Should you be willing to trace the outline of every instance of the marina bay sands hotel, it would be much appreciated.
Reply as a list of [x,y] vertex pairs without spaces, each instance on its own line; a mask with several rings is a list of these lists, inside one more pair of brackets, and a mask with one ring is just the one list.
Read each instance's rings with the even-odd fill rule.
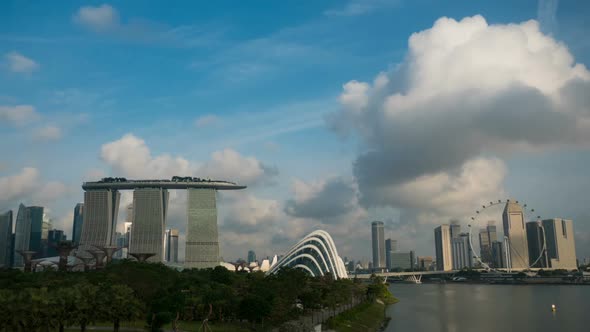
[[130,255],[142,255],[151,256],[146,260],[154,262],[162,262],[164,253],[164,243],[168,205],[169,189],[178,190],[187,190],[187,227],[185,255],[185,268],[207,268],[219,265],[219,250],[217,221],[216,190],[230,190],[245,189],[246,187],[230,182],[176,176],[169,180],[128,180],[124,178],[104,178],[100,181],[83,183],[84,198],[83,224],[77,256],[90,257],[92,252],[116,247],[116,230],[120,196],[120,190],[133,190],[133,220],[128,251]]

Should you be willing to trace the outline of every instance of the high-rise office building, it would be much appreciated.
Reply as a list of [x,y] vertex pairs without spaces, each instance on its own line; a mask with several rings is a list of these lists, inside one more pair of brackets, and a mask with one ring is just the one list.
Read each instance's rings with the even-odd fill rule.
[[515,201],[510,200],[506,204],[503,214],[503,227],[504,235],[508,237],[509,243],[509,262],[507,267],[515,269],[524,269],[528,268],[529,264],[528,244],[527,242],[524,213],[522,207]]
[[503,242],[498,241],[494,241],[493,243],[492,241],[492,255],[493,257],[492,266],[496,268],[506,268],[506,256],[505,247],[503,243]]
[[15,226],[14,263],[14,267],[22,267],[24,263],[22,256],[16,251],[34,251],[38,254],[42,254],[42,239],[43,217],[43,212],[44,208],[36,206],[27,207],[22,204],[20,204]]
[[392,252],[396,251],[397,247],[397,240],[388,239],[386,240],[385,241],[385,249],[386,265],[387,269],[391,269],[392,268],[391,261],[391,256]]
[[453,269],[452,257],[450,225],[442,225],[434,229],[436,259],[437,270],[442,271],[448,271]]
[[48,231],[47,246],[46,258],[47,257],[54,257],[59,255],[59,254],[56,247],[61,241],[65,241],[66,240],[66,236],[63,230],[54,229]]
[[450,234],[451,238],[457,238],[460,236],[461,232],[461,226],[457,220],[451,220],[450,229]]
[[380,221],[375,221],[371,223],[372,235],[372,243],[373,265],[373,269],[377,270],[386,268],[385,246],[384,233],[384,223]]
[[545,233],[547,251],[550,267],[556,269],[566,269],[570,270],[577,269],[574,235],[573,224],[572,220],[557,218],[543,220],[542,223]]
[[178,241],[179,231],[176,229],[168,229],[166,232],[166,261],[172,263],[178,263]]
[[116,244],[117,248],[122,248],[118,250],[113,254],[113,258],[118,259],[120,259],[127,258],[126,251],[125,252],[125,257],[123,257],[124,252],[126,244],[126,236],[124,233],[116,232]]
[[391,267],[393,270],[400,269],[404,270],[409,269],[413,269],[413,256],[414,256],[413,252],[392,252],[391,255]]
[[219,250],[217,220],[216,197],[216,191],[213,189],[199,189],[189,188],[187,202],[187,215],[188,219],[186,244],[185,249],[185,267],[190,268],[212,268],[219,265]]
[[0,268],[7,268],[11,267],[11,252],[12,244],[13,214],[12,210],[7,211],[7,212],[0,214]]
[[256,262],[256,255],[254,251],[253,250],[249,250],[248,253],[248,257],[247,259],[248,263]]
[[74,209],[73,223],[72,238],[72,242],[75,244],[79,244],[80,241],[83,222],[83,214],[84,204],[82,203],[77,203]]
[[117,190],[111,189],[94,189],[84,191],[84,198],[83,221],[80,239],[80,245],[76,254],[86,257],[92,257],[86,250],[95,250],[95,247],[114,246],[116,243],[116,229],[118,212],[119,208],[120,194]]
[[50,230],[53,226],[52,219],[47,215],[49,214],[45,213],[44,212],[42,222],[41,245],[41,253],[36,257],[40,258],[49,257],[55,252],[51,250],[50,251],[49,241],[48,243],[49,232]]
[[491,253],[491,242],[489,236],[488,230],[486,229],[480,229],[479,235],[480,253],[480,257],[482,261],[489,264],[492,260]]
[[15,251],[24,250],[28,250],[29,246],[31,229],[30,219],[26,217],[27,212],[25,204],[20,203],[15,223],[15,248],[14,263],[14,267],[23,267],[23,262],[22,257]]
[[529,266],[537,268],[545,268],[549,266],[546,250],[543,250],[544,238],[544,233],[541,222],[536,221],[526,222],[527,241],[529,250]]
[[418,256],[417,259],[418,269],[421,270],[430,270],[431,267],[433,263],[433,258],[430,256]]
[[489,242],[490,244],[496,241],[497,241],[497,232],[496,227],[497,226],[493,225],[494,221],[489,221],[489,223],[486,228],[487,230]]
[[[121,254],[121,258],[129,258],[129,247],[131,242],[131,238],[132,222],[130,221],[126,221],[124,224],[124,235],[123,233],[124,239],[124,243],[122,249],[120,250]],[[127,220],[132,220],[133,219],[129,219]]]
[[146,260],[152,262],[162,262],[164,259],[164,236],[169,195],[168,190],[160,188],[142,188],[134,190],[133,203],[133,225],[131,233],[132,241],[129,248],[129,254],[147,254],[151,253],[156,254]]
[[469,243],[469,234],[465,233],[461,233],[457,238],[452,238],[451,242],[452,248],[452,261],[453,269],[458,270],[465,268],[472,268],[473,264],[471,249]]

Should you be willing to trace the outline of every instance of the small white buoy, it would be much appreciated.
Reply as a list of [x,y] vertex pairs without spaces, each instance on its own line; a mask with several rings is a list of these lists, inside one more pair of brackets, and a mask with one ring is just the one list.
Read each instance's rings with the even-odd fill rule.
[[556,306],[557,305],[553,304],[552,303],[551,308],[552,311],[556,311]]

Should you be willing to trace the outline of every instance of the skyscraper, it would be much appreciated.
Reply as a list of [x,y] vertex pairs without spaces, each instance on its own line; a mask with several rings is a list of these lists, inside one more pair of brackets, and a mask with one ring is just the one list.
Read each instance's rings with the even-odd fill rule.
[[216,193],[215,189],[201,189],[189,188],[187,202],[187,215],[188,219],[186,244],[185,251],[185,267],[190,268],[213,268],[219,264],[219,248],[217,222]]
[[13,214],[12,210],[7,211],[7,212],[0,214],[0,268],[7,268],[11,267],[11,259],[12,237],[12,232]]
[[479,235],[480,253],[480,257],[482,261],[489,264],[492,260],[491,255],[491,242],[489,236],[488,230],[486,229],[480,229]]
[[442,225],[434,229],[435,242],[436,262],[437,266],[437,270],[442,271],[447,271],[452,270],[453,266],[452,261],[451,236],[450,231],[450,225]]
[[85,190],[84,195],[83,222],[79,246],[77,254],[86,257],[92,257],[86,250],[95,250],[96,247],[112,246],[116,244],[116,228],[120,197],[120,193],[116,190],[112,189],[95,189],[91,190]]
[[[121,248],[113,254],[113,258],[120,259],[127,258],[127,249],[129,248],[125,248],[126,246],[126,234],[124,233],[116,232],[116,244],[117,248]],[[122,255],[126,254],[125,255],[125,256]]]
[[387,269],[391,269],[392,268],[391,261],[391,254],[397,249],[396,246],[396,240],[388,239],[386,240],[385,241],[385,249],[386,265]]
[[[549,267],[547,255],[546,251],[547,250],[543,251],[544,233],[541,222],[536,221],[526,222],[527,241],[529,250],[529,266],[537,268],[544,268]],[[541,258],[542,252],[543,254]]]
[[253,250],[249,250],[248,253],[248,263],[256,262],[256,255],[254,251]]
[[52,229],[54,230],[48,230],[47,247],[47,251],[46,256],[48,257],[52,257],[60,255],[55,247],[56,246],[62,241],[66,241],[66,235],[65,235],[63,230]]
[[372,229],[372,242],[373,264],[373,269],[377,270],[386,268],[385,255],[384,227],[384,223],[380,221],[375,221],[371,223]]
[[35,257],[41,258],[53,256],[51,255],[54,252],[50,250],[48,241],[49,233],[50,229],[53,227],[52,220],[48,215],[47,213],[43,213],[42,225],[41,240],[41,253]]
[[493,261],[492,263],[493,267],[498,268],[505,268],[506,266],[506,255],[505,248],[503,242],[498,241],[494,241],[493,243],[492,241],[492,251]]
[[172,263],[177,263],[178,261],[178,241],[179,231],[176,229],[168,229],[166,232],[167,236],[166,245],[166,261]]
[[487,227],[486,227],[490,244],[497,240],[497,233],[496,226],[490,223],[494,223],[494,221],[490,221]]
[[528,244],[527,241],[525,225],[525,219],[522,207],[515,201],[510,200],[506,204],[503,214],[503,227],[504,235],[508,237],[509,243],[509,260],[508,264],[510,264],[509,268],[522,269],[528,268],[529,264]]
[[460,236],[461,232],[461,226],[457,220],[451,220],[450,229],[450,234],[451,238],[457,238]]
[[77,203],[74,209],[73,225],[72,238],[72,242],[75,244],[79,244],[80,241],[83,222],[83,214],[84,204],[82,203]]
[[542,221],[542,224],[545,231],[547,251],[550,267],[560,269],[569,269],[567,270],[577,269],[574,235],[573,224],[572,220],[557,218],[547,219]]
[[465,233],[461,233],[457,238],[452,238],[451,242],[452,248],[452,263],[453,269],[458,270],[465,268],[469,268],[473,266],[472,255],[469,243],[469,234]]
[[153,262],[162,262],[164,259],[164,235],[169,194],[168,190],[160,188],[142,188],[134,190],[133,203],[134,210],[133,212],[134,218],[131,236],[134,240],[130,243],[129,254],[145,254],[151,253],[156,254],[147,260]]
[[404,270],[413,268],[413,256],[414,256],[413,252],[392,252],[391,255],[391,268],[394,269],[400,269]]
[[14,267],[22,267],[24,264],[22,257],[17,251],[34,251],[39,254],[42,250],[41,242],[43,223],[43,207],[33,206],[27,207],[20,203],[16,221],[15,231],[14,258]]
[[129,221],[124,222],[124,231],[123,238],[124,236],[123,248],[120,250],[121,254],[121,258],[129,258],[128,251],[129,253],[129,247],[131,242],[132,218],[130,219],[128,218]]
[[417,257],[418,269],[423,270],[428,270],[430,269],[433,262],[433,258],[430,256],[419,256]]

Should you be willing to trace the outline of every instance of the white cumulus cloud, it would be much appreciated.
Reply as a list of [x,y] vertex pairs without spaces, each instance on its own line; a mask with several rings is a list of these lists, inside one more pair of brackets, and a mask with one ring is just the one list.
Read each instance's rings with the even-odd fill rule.
[[233,149],[226,149],[214,152],[209,160],[202,162],[189,161],[183,157],[164,154],[153,156],[144,140],[131,134],[126,134],[121,138],[103,145],[101,151],[101,157],[113,170],[114,175],[139,178],[169,178],[175,175],[184,175],[223,180],[235,181],[241,184],[250,185],[265,181],[277,174],[276,168],[266,166],[254,157],[243,156]]
[[502,183],[507,171],[500,158],[518,152],[549,149],[561,146],[587,148],[590,144],[590,74],[584,65],[577,63],[564,44],[541,32],[537,21],[529,21],[518,24],[489,25],[481,15],[457,20],[442,17],[429,29],[411,35],[406,59],[391,72],[379,74],[373,83],[351,81],[346,84],[340,99],[342,109],[328,118],[329,125],[337,132],[358,135],[366,148],[354,161],[354,173],[362,204],[366,206],[388,206],[410,209],[419,208],[444,215],[461,214],[465,207],[494,198],[503,193]]
[[0,194],[0,202],[9,202],[13,200],[19,199],[32,193],[38,185],[40,175],[38,169],[30,167],[25,167],[18,174],[2,177],[0,177]]
[[81,7],[73,17],[74,22],[96,31],[101,32],[112,30],[117,28],[120,24],[119,15],[116,9],[106,3],[99,6],[87,6]]

